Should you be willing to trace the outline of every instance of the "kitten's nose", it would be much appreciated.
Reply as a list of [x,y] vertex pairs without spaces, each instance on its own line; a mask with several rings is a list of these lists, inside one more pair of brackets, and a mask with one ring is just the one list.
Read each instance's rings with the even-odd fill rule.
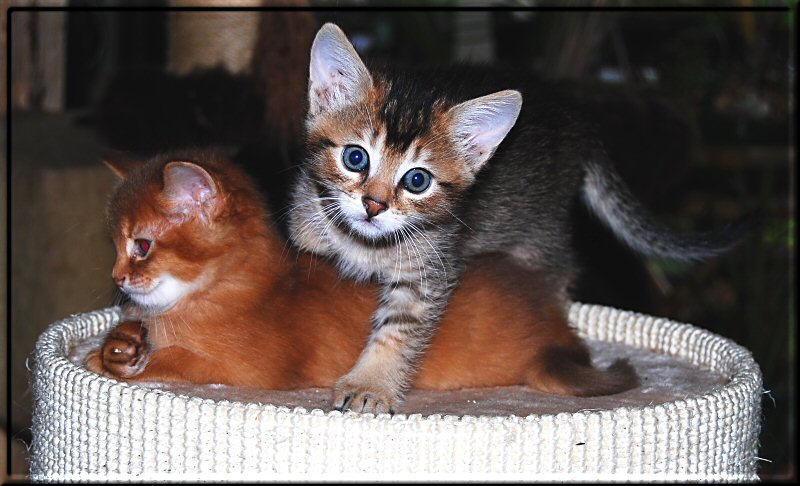
[[127,279],[128,278],[124,275],[119,276],[112,274],[112,279],[115,284],[119,287],[122,287],[125,283]]
[[372,218],[384,211],[388,208],[387,204],[381,201],[376,200],[366,196],[362,197],[362,203],[367,213],[368,219]]

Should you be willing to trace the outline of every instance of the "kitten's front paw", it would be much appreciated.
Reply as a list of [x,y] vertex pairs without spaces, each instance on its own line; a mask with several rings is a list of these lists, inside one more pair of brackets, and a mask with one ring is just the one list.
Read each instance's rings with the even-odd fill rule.
[[87,357],[86,364],[87,369],[103,375],[115,378],[129,378],[141,373],[147,362],[148,355],[146,347],[146,329],[137,321],[125,321],[110,331],[99,351],[94,351]]
[[359,383],[355,380],[351,380],[346,377],[340,380],[334,387],[333,400],[334,409],[341,411],[349,409],[356,412],[371,413],[377,414],[382,413],[393,413],[399,402],[395,397],[397,394],[388,388],[377,386],[373,384]]
[[84,364],[86,369],[95,373],[106,376],[110,375],[104,367],[101,352],[101,347],[90,352],[85,359]]

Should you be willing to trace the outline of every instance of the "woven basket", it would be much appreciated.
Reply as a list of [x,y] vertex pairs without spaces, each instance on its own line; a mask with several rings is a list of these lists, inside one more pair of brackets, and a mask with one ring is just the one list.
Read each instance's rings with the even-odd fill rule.
[[551,415],[503,416],[380,415],[330,412],[192,397],[120,382],[90,373],[68,360],[67,353],[77,342],[105,331],[116,323],[120,315],[114,308],[73,316],[52,324],[37,342],[32,385],[35,399],[30,467],[33,480],[205,480],[358,479],[565,480],[654,480],[757,481],[756,464],[760,425],[761,373],[749,352],[731,341],[690,325],[599,306],[572,304],[570,320],[582,336],[671,356],[730,378],[726,384],[708,393],[657,405]]

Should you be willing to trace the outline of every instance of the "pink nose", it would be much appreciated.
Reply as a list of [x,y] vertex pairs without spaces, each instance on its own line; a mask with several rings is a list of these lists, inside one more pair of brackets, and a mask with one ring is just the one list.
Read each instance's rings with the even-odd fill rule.
[[385,211],[388,207],[386,203],[364,196],[362,199],[362,203],[367,213],[368,219],[372,218]]
[[128,278],[124,275],[120,276],[112,275],[112,279],[113,281],[118,287],[122,287],[125,283],[127,279]]

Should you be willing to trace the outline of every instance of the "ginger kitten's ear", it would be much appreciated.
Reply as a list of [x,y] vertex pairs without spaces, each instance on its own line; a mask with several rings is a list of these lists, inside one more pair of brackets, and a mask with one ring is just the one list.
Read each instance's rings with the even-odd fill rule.
[[522,106],[522,95],[516,90],[505,90],[481,97],[466,101],[451,108],[448,112],[450,119],[451,132],[460,151],[467,159],[469,169],[474,175],[486,163],[515,124]]
[[311,49],[309,73],[309,119],[323,112],[337,110],[362,98],[373,84],[372,77],[348,39],[339,27],[331,23],[327,23],[321,27],[316,36]]
[[204,223],[209,224],[219,201],[217,195],[217,186],[212,177],[205,169],[191,162],[175,161],[167,164],[163,170],[164,186],[162,193],[172,207],[179,213],[185,216],[194,215],[198,216]]
[[104,158],[103,162],[115,175],[121,179],[126,179],[129,173],[133,169],[133,165],[132,163],[119,160],[113,160],[109,158]]

